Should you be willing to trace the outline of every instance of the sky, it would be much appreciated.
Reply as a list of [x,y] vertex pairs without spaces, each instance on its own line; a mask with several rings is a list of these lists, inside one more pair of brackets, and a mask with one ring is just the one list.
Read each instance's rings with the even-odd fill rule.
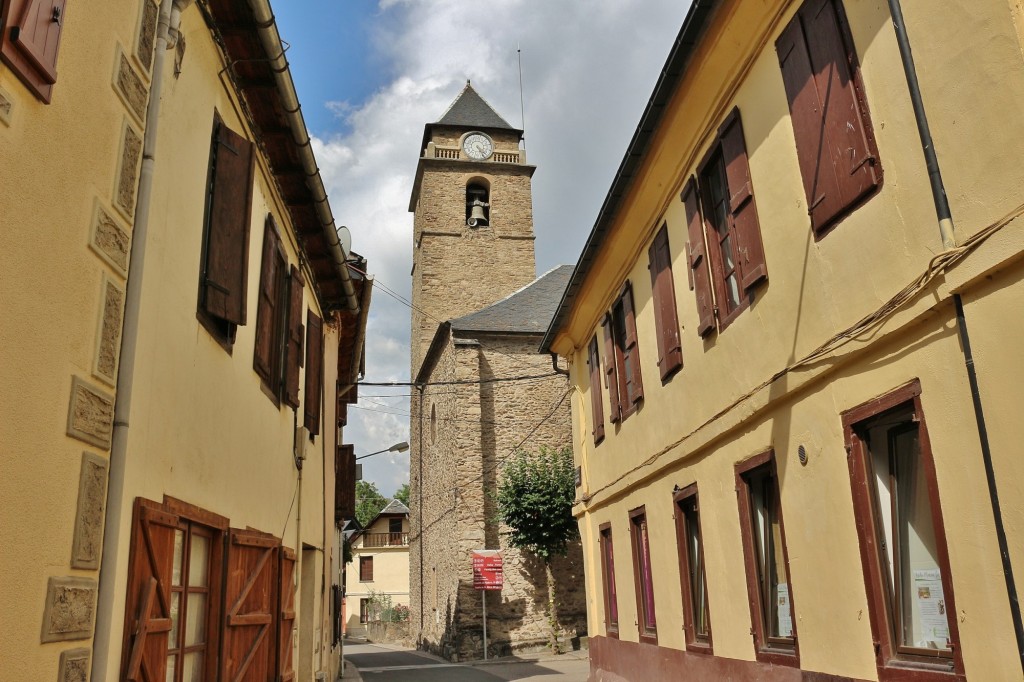
[[[687,0],[271,0],[315,152],[337,224],[350,227],[353,251],[367,258],[375,283],[367,331],[365,382],[409,381],[410,308],[398,298],[410,299],[413,219],[408,207],[424,125],[439,119],[467,81],[513,126],[523,128],[528,163],[538,166],[532,182],[537,275],[563,263],[576,263],[688,9]],[[350,406],[344,441],[354,444],[357,456],[385,449],[409,437],[409,388],[361,387],[359,404]],[[381,454],[363,461],[363,477],[389,497],[408,479],[409,452]]]

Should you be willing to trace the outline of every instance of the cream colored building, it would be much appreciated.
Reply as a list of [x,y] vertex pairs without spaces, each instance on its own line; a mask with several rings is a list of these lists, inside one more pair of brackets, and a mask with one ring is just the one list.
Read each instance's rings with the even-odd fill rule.
[[1004,0],[894,0],[884,3],[855,0],[694,0],[542,346],[567,359],[572,371],[574,447],[583,478],[575,508],[584,542],[592,679],[885,680],[1008,682],[1023,677],[1020,614],[1010,576],[1024,573],[1024,464],[1019,456],[1021,439],[1024,221],[1024,65],[1019,7]]
[[351,637],[366,637],[368,623],[397,615],[382,613],[381,607],[387,602],[393,607],[404,607],[405,618],[408,618],[410,586],[409,559],[409,509],[398,500],[392,500],[364,529],[354,532],[349,540],[353,559],[346,565],[344,581],[346,605],[345,614],[345,634]]
[[345,260],[366,264],[341,248],[312,154],[279,38],[267,0],[152,0],[84,3],[21,0],[3,3],[0,78],[0,177],[6,245],[0,258],[4,320],[0,375],[11,390],[2,400],[0,479],[1,576],[9,625],[0,630],[0,678],[15,680],[129,680],[334,679],[339,668],[328,600],[342,561],[333,530],[339,395],[356,380],[369,294],[367,283]]

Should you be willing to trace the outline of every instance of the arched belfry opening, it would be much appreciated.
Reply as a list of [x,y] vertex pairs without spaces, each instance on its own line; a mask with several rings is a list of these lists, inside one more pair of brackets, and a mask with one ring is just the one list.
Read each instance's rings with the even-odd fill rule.
[[467,183],[466,190],[466,224],[470,227],[484,227],[489,225],[490,203],[490,183],[482,178],[474,178]]

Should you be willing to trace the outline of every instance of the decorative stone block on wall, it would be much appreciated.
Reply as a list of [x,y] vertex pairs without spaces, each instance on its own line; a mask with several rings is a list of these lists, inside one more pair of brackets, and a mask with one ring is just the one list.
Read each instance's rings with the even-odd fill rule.
[[92,635],[97,591],[97,582],[91,579],[76,577],[51,577],[48,582],[41,634],[41,642],[47,642],[86,639]]
[[126,119],[123,128],[122,141],[120,149],[113,200],[115,207],[123,213],[127,218],[132,219],[135,207],[137,183],[137,175],[142,155],[142,136]]
[[10,126],[13,107],[13,102],[9,94],[1,88],[0,90],[0,121],[6,125]]
[[137,72],[119,45],[115,59],[115,68],[113,80],[113,87],[122,100],[129,112],[133,114],[138,124],[144,122],[148,100],[148,90],[142,78]]
[[130,236],[127,230],[123,228],[116,218],[103,205],[97,198],[95,201],[90,236],[90,245],[97,255],[118,272],[122,277],[126,277],[130,250]]
[[89,668],[90,650],[87,648],[78,648],[65,651],[61,653],[57,682],[88,682],[89,676]]
[[105,275],[102,282],[102,291],[101,295],[102,307],[97,335],[96,354],[94,361],[94,375],[113,386],[116,382],[119,355],[125,293],[124,289]]
[[114,407],[114,397],[78,377],[73,377],[67,424],[67,435],[104,449],[110,448]]
[[140,21],[138,38],[136,48],[136,57],[143,68],[146,72],[151,71],[155,44],[158,14],[159,9],[157,3],[150,0],[146,0],[143,5]]
[[106,491],[108,476],[108,460],[90,452],[83,452],[81,465],[76,517],[74,529],[71,564],[72,568],[98,570],[102,542],[105,513]]

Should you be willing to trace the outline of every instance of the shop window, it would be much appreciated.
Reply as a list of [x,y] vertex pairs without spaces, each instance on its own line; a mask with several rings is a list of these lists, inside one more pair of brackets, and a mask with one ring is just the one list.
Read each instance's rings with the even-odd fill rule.
[[604,606],[606,633],[609,637],[618,638],[618,623],[617,600],[612,534],[610,523],[601,524],[599,529],[602,570]]
[[712,649],[711,631],[701,530],[697,486],[693,484],[675,493],[677,539],[679,556],[685,639],[688,651],[711,653]]
[[638,619],[639,638],[641,642],[657,644],[657,628],[655,603],[647,522],[644,506],[630,511],[631,541],[632,545]]

